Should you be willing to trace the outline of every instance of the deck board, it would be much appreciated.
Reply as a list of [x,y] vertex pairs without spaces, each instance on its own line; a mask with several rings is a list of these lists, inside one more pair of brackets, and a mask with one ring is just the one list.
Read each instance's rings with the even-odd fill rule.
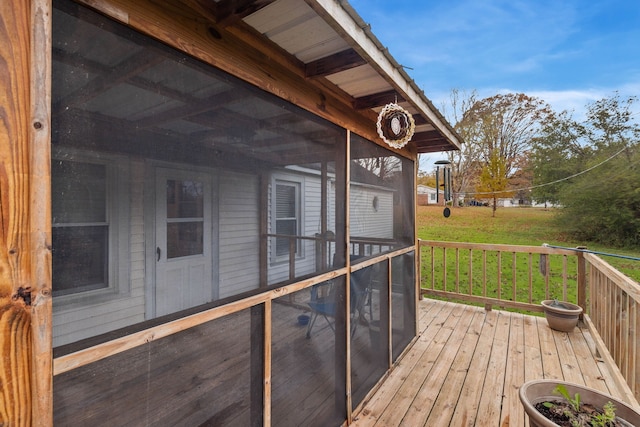
[[501,311],[486,311],[480,308],[427,299],[419,303],[419,337],[378,389],[364,403],[355,414],[353,426],[475,426],[516,426],[529,425],[518,398],[518,388],[526,381],[537,378],[562,379],[590,386],[624,400],[624,390],[619,390],[613,378],[611,368],[596,355],[592,337],[586,328],[576,328],[571,334],[549,330],[545,318]]

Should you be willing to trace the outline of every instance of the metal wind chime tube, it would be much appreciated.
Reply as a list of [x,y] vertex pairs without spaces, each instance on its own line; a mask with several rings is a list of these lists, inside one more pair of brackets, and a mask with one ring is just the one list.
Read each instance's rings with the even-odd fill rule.
[[[440,204],[440,187],[443,186],[442,196],[443,194],[443,200],[445,207],[443,213],[445,217],[450,217],[450,210],[447,205],[452,199],[452,190],[451,192],[452,182],[451,165],[450,161],[446,160],[440,160],[435,162],[436,166],[436,202]],[[440,169],[442,166],[442,184],[440,184]]]

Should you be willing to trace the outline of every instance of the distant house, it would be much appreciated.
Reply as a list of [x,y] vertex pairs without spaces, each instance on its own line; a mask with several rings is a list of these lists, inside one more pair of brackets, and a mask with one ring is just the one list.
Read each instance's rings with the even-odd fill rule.
[[417,185],[417,201],[418,205],[444,205],[444,193],[441,189],[439,192],[439,198],[438,196],[438,192],[435,188],[421,184]]

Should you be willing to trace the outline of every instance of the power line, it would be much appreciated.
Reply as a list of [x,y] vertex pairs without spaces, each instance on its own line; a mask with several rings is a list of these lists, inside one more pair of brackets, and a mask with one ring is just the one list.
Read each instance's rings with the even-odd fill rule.
[[582,171],[564,178],[549,182],[532,186],[506,190],[501,191],[485,192],[465,192],[465,194],[470,195],[487,195],[499,193],[514,192],[534,189],[543,187],[551,185],[571,179],[586,173],[608,162],[620,154],[628,148],[626,146],[608,158],[601,162]]

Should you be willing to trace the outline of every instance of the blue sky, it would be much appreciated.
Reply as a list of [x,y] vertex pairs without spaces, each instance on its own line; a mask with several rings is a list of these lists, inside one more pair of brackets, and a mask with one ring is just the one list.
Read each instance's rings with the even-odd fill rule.
[[520,92],[543,99],[557,111],[572,110],[575,118],[581,118],[586,104],[618,92],[622,95],[640,95],[640,0],[348,0],[354,8],[371,27],[373,32],[399,63],[410,69],[405,70],[440,110],[452,89],[477,90],[480,98],[506,92]]

